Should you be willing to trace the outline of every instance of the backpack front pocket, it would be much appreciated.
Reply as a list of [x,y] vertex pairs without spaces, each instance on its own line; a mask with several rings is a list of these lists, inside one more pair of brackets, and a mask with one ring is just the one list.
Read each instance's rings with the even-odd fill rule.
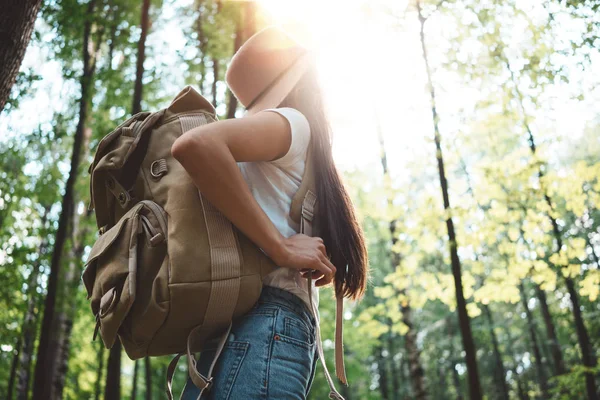
[[82,277],[87,293],[87,298],[91,300],[91,307],[97,321],[95,334],[99,328],[104,343],[107,348],[112,347],[121,326],[136,299],[138,274],[138,261],[145,258],[140,252],[148,251],[166,241],[166,215],[161,207],[149,200],[143,200],[133,206],[115,225],[100,236],[94,245],[87,260]]

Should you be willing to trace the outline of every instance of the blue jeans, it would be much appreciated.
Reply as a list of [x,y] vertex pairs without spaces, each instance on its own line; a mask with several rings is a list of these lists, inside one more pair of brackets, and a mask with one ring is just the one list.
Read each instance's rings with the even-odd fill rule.
[[[219,400],[232,399],[306,399],[313,381],[317,359],[315,335],[315,320],[305,303],[297,296],[287,291],[275,287],[265,286],[257,303],[250,312],[235,321],[222,353],[213,371],[213,384],[209,391],[203,392],[202,398]],[[197,367],[199,372],[205,375],[214,355],[214,348],[201,352]],[[182,395],[182,400],[194,400],[198,398],[199,390],[189,377]]]

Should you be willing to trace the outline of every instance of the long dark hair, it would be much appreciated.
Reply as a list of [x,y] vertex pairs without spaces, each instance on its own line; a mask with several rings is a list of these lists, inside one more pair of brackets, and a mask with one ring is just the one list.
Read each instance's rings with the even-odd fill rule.
[[367,281],[368,259],[364,235],[361,227],[357,220],[352,202],[333,160],[332,153],[332,131],[326,115],[316,69],[313,63],[279,107],[293,107],[303,114],[309,121],[311,132],[310,144],[314,169],[316,173],[316,187],[318,203],[316,216],[319,235],[323,240],[331,261],[336,268],[335,287],[336,293],[354,299],[359,299],[364,293]]

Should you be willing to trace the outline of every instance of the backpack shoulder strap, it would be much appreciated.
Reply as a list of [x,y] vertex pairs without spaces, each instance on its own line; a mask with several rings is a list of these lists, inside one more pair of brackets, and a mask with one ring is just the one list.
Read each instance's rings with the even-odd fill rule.
[[[317,221],[313,221],[317,205],[316,186],[316,182],[311,154],[309,144],[305,164],[305,169],[300,187],[292,199],[292,203],[290,211],[290,217],[295,221],[300,223],[300,232],[308,236],[316,236],[314,226]],[[335,365],[336,375],[343,384],[347,386],[347,380],[345,370],[343,351],[343,323],[342,319],[343,311],[343,297],[337,294],[336,299],[335,347]],[[308,273],[308,293],[311,310],[316,322],[316,333],[317,349],[330,390],[329,398],[334,399],[343,400],[344,398],[337,391],[327,368],[323,352],[320,330],[320,322],[318,313],[312,299],[312,272]]]
[[[301,183],[299,189],[293,197],[289,214],[293,221],[300,224],[302,221],[302,208],[306,195],[314,197],[313,207],[316,207],[316,183],[313,168],[311,149],[310,143],[309,145],[305,161],[305,167]],[[314,209],[312,209],[307,211],[314,214]],[[312,214],[310,219],[312,222]]]

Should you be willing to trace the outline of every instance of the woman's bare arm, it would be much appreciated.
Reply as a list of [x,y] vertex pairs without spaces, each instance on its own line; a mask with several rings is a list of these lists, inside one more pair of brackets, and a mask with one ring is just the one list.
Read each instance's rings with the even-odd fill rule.
[[172,147],[172,154],[188,172],[195,184],[206,198],[217,208],[241,231],[260,247],[280,266],[302,269],[311,268],[324,273],[323,277],[316,283],[320,286],[329,283],[335,275],[335,268],[328,259],[321,239],[300,235],[284,238],[254,198],[236,163],[243,161],[269,161],[282,157],[289,149],[291,142],[290,126],[283,116],[273,112],[261,112],[244,118],[220,121],[190,130],[177,139]]

